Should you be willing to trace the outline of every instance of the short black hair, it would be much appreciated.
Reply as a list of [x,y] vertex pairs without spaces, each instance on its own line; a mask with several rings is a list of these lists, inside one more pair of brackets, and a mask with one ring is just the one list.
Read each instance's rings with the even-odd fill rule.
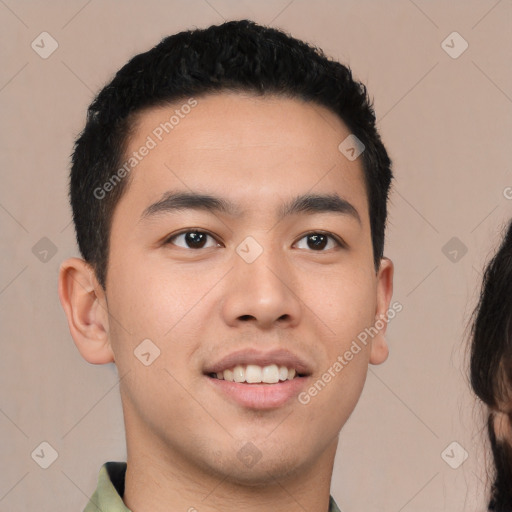
[[325,56],[322,50],[294,38],[280,30],[259,25],[249,20],[238,20],[207,28],[184,31],[165,38],[153,48],[132,58],[99,93],[89,107],[85,127],[75,142],[70,177],[70,198],[78,246],[83,258],[91,265],[101,286],[106,289],[110,231],[114,209],[126,188],[127,179],[122,180],[99,198],[95,191],[113,177],[121,164],[136,122],[137,115],[150,108],[173,104],[180,100],[228,91],[253,93],[257,95],[275,95],[315,102],[335,113],[365,146],[362,158],[367,194],[375,267],[378,271],[383,253],[388,196],[392,178],[391,161],[376,129],[374,110],[365,86],[353,79],[351,69]]
[[479,299],[472,318],[471,337],[470,381],[474,392],[489,408],[487,429],[494,461],[494,472],[489,510],[504,511],[512,511],[512,438],[498,438],[494,429],[494,415],[499,413],[512,431],[512,219],[509,223],[499,248],[485,268]]

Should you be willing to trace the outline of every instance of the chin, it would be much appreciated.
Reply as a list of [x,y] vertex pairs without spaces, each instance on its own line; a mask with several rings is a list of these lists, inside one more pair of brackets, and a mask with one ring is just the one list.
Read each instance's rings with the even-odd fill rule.
[[218,475],[223,474],[227,480],[236,485],[251,486],[258,487],[270,485],[294,475],[303,465],[307,465],[306,456],[302,457],[300,453],[295,449],[290,448],[289,453],[283,453],[283,450],[273,448],[268,450],[258,450],[251,443],[247,443],[233,456],[231,455],[217,458],[212,466],[213,471]]

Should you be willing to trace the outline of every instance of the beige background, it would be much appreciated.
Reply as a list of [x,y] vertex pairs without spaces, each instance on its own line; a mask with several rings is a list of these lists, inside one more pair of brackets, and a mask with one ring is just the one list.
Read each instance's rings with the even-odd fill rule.
[[[68,166],[73,139],[83,127],[86,108],[94,95],[130,57],[155,45],[164,36],[194,26],[203,27],[229,19],[248,17],[262,23],[278,26],[323,48],[329,54],[351,65],[356,76],[367,84],[375,102],[380,130],[394,162],[396,181],[391,200],[386,253],[396,264],[395,297],[404,307],[389,327],[390,358],[383,366],[371,367],[361,401],[342,433],[332,483],[332,492],[343,511],[420,512],[482,510],[485,479],[480,412],[467,389],[465,360],[464,329],[475,300],[482,267],[496,243],[505,219],[512,216],[512,201],[505,198],[507,187],[512,187],[511,141],[512,129],[512,4],[509,0],[491,1],[396,0],[392,1],[210,0],[125,2],[0,0],[2,64],[0,71],[1,142],[0,185],[0,323],[1,327],[0,390],[0,510],[12,512],[35,510],[82,510],[94,489],[99,468],[106,460],[125,460],[124,430],[115,366],[93,366],[82,360],[72,341],[56,294],[59,262],[77,252],[67,199]],[[31,47],[31,42],[46,30],[60,45],[48,59],[42,59]],[[58,452],[58,459],[47,469],[40,468],[30,455],[45,440]],[[453,470],[440,455],[455,440],[469,453],[467,461]],[[467,50],[455,60],[440,45],[455,30],[470,44]],[[442,248],[455,236],[468,251],[455,262],[449,260]],[[45,236],[58,252],[44,257],[32,248]]]

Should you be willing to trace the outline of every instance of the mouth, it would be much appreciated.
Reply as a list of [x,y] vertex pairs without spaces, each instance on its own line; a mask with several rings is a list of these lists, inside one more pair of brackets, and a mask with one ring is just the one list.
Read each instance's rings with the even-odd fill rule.
[[299,373],[295,368],[274,364],[262,366],[251,364],[245,365],[237,365],[231,368],[220,371],[207,374],[210,378],[243,384],[267,384],[271,385],[306,377],[306,373]]
[[294,399],[308,384],[314,368],[307,358],[283,348],[263,352],[254,347],[233,352],[203,368],[203,372],[214,393],[225,399],[245,409],[273,409],[292,404]]
[[281,364],[267,364],[263,365],[249,364],[240,364],[214,372],[209,371],[204,374],[212,385],[212,389],[223,398],[245,409],[268,410],[275,409],[294,402],[294,398],[306,387],[311,373],[306,373],[302,367],[300,372],[294,366]]

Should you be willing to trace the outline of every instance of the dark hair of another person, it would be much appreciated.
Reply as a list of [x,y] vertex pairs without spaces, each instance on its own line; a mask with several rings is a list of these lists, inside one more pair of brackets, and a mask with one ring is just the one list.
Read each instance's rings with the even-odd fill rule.
[[505,236],[497,252],[487,266],[485,271],[478,305],[475,310],[471,333],[472,337],[470,367],[470,378],[472,387],[475,393],[489,408],[487,427],[494,463],[489,509],[498,512],[512,512],[512,436],[495,431],[495,418],[497,414],[507,425],[505,432],[512,433],[512,220],[508,226]]
[[361,157],[367,194],[375,268],[379,268],[383,253],[388,194],[392,178],[391,162],[376,128],[374,111],[364,85],[354,80],[349,68],[325,56],[322,51],[279,30],[262,26],[248,20],[241,20],[207,28],[184,31],[165,38],[151,50],[133,57],[98,94],[88,109],[85,127],[75,142],[70,177],[70,199],[78,246],[83,258],[92,266],[100,284],[105,290],[108,261],[110,231],[114,209],[126,188],[128,179],[123,179],[101,199],[95,197],[94,190],[106,183],[116,172],[122,163],[138,114],[150,108],[174,104],[180,100],[223,92],[246,92],[261,96],[274,95],[316,103],[334,112],[366,147]]

